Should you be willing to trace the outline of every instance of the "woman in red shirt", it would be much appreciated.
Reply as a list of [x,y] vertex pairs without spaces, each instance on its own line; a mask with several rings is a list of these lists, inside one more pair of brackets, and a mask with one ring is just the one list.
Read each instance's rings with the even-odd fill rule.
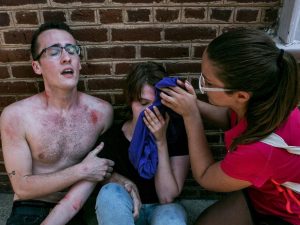
[[[292,154],[284,149],[260,142],[274,132],[279,136],[290,146],[300,146],[300,113],[297,107],[300,101],[300,79],[296,61],[291,54],[278,48],[269,36],[261,31],[249,29],[237,29],[221,35],[212,41],[204,52],[202,60],[202,72],[199,79],[199,87],[202,94],[207,93],[209,103],[197,100],[196,93],[190,83],[178,82],[179,86],[183,86],[187,91],[179,87],[163,89],[162,98],[162,103],[183,116],[188,138],[191,163],[193,174],[198,183],[206,189],[221,192],[231,192],[228,196],[205,210],[199,217],[196,224],[206,225],[219,224],[225,225],[290,224],[300,225],[300,195],[295,191],[282,185],[286,182],[300,183],[300,155]],[[208,146],[203,127],[202,118],[210,121],[225,130],[225,145],[228,152],[222,161],[215,162]]]

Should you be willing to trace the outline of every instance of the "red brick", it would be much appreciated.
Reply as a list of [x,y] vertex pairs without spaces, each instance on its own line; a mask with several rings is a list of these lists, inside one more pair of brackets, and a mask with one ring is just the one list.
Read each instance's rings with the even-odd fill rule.
[[72,30],[75,32],[73,32],[75,37],[78,41],[89,42],[104,42],[108,41],[107,32],[108,32],[107,29],[97,29],[89,28],[86,28],[82,29]]
[[65,12],[57,10],[53,11],[44,11],[43,13],[44,21],[47,22],[55,21],[62,22],[66,22],[66,17]]
[[4,62],[5,63],[9,62],[24,61],[29,61],[30,59],[30,54],[29,50],[21,49],[8,50],[4,49],[0,49],[0,62]]
[[159,9],[157,10],[156,11],[156,20],[160,22],[169,22],[178,21],[179,19],[179,10],[175,9],[176,10],[163,9]]
[[142,3],[155,3],[153,2],[157,3],[165,1],[163,0],[112,0],[113,3],[124,3],[122,4],[131,3],[139,3],[137,4]]
[[32,30],[14,30],[16,31],[12,31],[4,32],[4,40],[6,44],[30,44],[33,32]]
[[203,53],[205,49],[207,46],[195,46],[194,49],[194,55],[193,56],[197,58],[202,58]]
[[31,66],[32,65],[27,65],[29,66],[12,66],[12,73],[13,77],[20,78],[33,78],[42,77],[39,75],[35,74]]
[[123,21],[122,10],[120,9],[102,9],[104,10],[99,10],[100,20],[101,23],[103,24],[118,23],[122,23]]
[[278,2],[278,0],[231,0],[233,1],[229,1],[227,2],[240,3],[249,3],[253,4],[254,3],[259,4],[263,2],[267,3]]
[[[83,80],[79,80],[77,87],[79,91],[85,92],[86,91],[85,88],[84,82]],[[44,91],[44,82],[42,81],[37,81],[38,85],[37,83],[38,88],[38,92],[40,92]]]
[[229,22],[231,20],[232,16],[232,14],[233,10],[231,9],[218,8],[215,8],[211,9],[211,16],[210,14],[211,20],[215,20],[220,21]]
[[86,22],[95,22],[95,14],[94,10],[75,10],[71,12],[71,20],[74,21],[79,22],[77,21]]
[[216,37],[217,33],[216,29],[212,27],[184,27],[182,28],[166,28],[165,31],[165,39],[168,40],[173,41],[192,40],[200,40],[204,39],[205,40],[212,39]]
[[148,27],[149,28],[145,28],[125,29],[112,29],[112,41],[158,41],[161,39],[160,36],[162,29],[158,28],[154,28]]
[[179,73],[200,73],[201,71],[201,66],[200,62],[196,61],[198,62],[192,63],[183,62],[171,63],[166,63],[166,68],[167,72],[171,75],[175,75]]
[[205,8],[186,8],[184,11],[185,18],[201,19],[201,20],[205,19]]
[[21,12],[16,12],[16,19],[18,24],[38,24],[37,12],[36,14],[36,12],[32,12],[20,11]]
[[10,24],[10,18],[8,13],[0,13],[0,26],[9,26]]
[[121,58],[135,58],[135,47],[131,46],[127,46],[123,47],[119,47],[101,48],[95,48],[87,49],[87,53],[88,59],[103,58],[114,58],[112,59]]
[[147,57],[152,58],[162,58],[160,59],[167,58],[187,58],[189,55],[189,48],[187,47],[175,47],[177,46],[165,47],[147,46],[142,46],[141,49],[141,57],[143,58]]
[[82,92],[86,92],[86,90],[85,85],[83,80],[79,80],[78,84],[77,85],[77,89]]
[[124,105],[126,101],[125,95],[123,94],[123,90],[121,94],[114,94],[114,104],[120,105]]
[[112,67],[108,64],[101,64],[85,63],[87,64],[82,64],[81,75],[93,75],[106,74],[110,74],[111,68]]
[[1,0],[0,2],[0,6],[17,6],[31,4],[46,4],[47,2],[47,0]]
[[[9,78],[8,68],[6,67],[0,67],[0,79],[2,79]],[[0,53],[1,55],[1,51],[0,49]]]
[[170,0],[170,2],[179,3],[196,3],[207,2],[211,2],[209,1],[216,3],[224,1],[222,0]]
[[136,10],[127,10],[128,20],[128,22],[149,22],[150,12],[150,10],[148,9],[140,9]]
[[104,0],[68,0],[66,3],[66,0],[53,0],[53,2],[62,3],[64,4],[77,2],[82,3],[102,3],[106,1]]
[[257,22],[258,18],[258,16],[259,10],[247,9],[239,9],[237,10],[236,21],[241,22]]
[[264,12],[264,16],[263,21],[266,22],[271,22],[271,23],[275,21],[276,21],[276,20],[278,16],[278,9],[271,8],[269,9],[265,9]]
[[35,82],[16,81],[14,82],[0,82],[0,94],[34,94],[38,92],[37,86]]
[[0,96],[0,107],[3,108],[9,105],[10,104],[15,102],[16,100],[17,99],[13,96]]
[[87,80],[87,84],[88,90],[100,90],[115,89],[119,89],[123,88],[124,84],[124,80],[122,79],[117,79],[107,78],[105,79],[91,79]]
[[135,63],[131,62],[133,63],[119,63],[115,65],[115,74],[128,74],[128,72],[132,70],[135,65],[139,63]]
[[113,104],[112,101],[112,99],[111,94],[105,93],[98,93],[90,92],[92,93],[88,93],[91,95],[98,98],[106,101],[112,104]]

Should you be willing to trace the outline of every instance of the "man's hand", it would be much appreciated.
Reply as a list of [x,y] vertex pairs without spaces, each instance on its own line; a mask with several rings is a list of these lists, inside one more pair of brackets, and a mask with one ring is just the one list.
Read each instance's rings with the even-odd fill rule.
[[85,179],[89,181],[96,182],[101,181],[107,178],[111,177],[111,176],[113,169],[114,163],[113,161],[108,159],[100,158],[96,155],[103,149],[105,143],[101,142],[95,149],[88,154],[80,164],[81,166],[81,170],[85,175]]

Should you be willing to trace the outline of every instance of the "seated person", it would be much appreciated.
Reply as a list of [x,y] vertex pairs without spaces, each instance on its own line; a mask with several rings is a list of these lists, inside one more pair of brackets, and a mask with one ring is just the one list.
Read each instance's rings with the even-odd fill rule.
[[[138,215],[132,213],[133,206],[131,197],[123,187],[114,183],[110,183],[103,186],[98,195],[96,206],[96,212],[99,225],[134,224],[149,224],[154,225],[163,224],[182,225],[186,224],[186,213],[183,207],[174,200],[181,194],[185,179],[190,168],[186,134],[183,122],[181,117],[173,118],[167,113],[163,116],[156,106],[153,111],[146,109],[155,101],[155,90],[154,85],[168,75],[163,67],[153,62],[138,64],[132,72],[127,75],[125,91],[130,110],[130,118],[122,123],[117,123],[100,139],[104,141],[105,145],[104,150],[100,154],[115,161],[115,171],[128,178],[134,182],[137,186],[141,197],[142,205]],[[139,116],[143,110],[145,114],[144,119],[145,124],[154,136],[157,148],[158,158],[158,163],[156,173],[152,179],[146,179],[140,176],[138,172],[129,160],[128,151]],[[169,137],[167,134],[168,124],[172,123],[179,131],[176,137]]]

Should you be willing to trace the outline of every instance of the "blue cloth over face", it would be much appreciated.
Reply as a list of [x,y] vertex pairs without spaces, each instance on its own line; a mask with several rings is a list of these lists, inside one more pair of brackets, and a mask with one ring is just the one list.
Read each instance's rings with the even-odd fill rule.
[[[131,162],[135,168],[138,172],[140,176],[146,179],[150,179],[153,178],[156,172],[158,163],[158,155],[156,143],[154,135],[150,131],[144,123],[143,119],[144,115],[144,110],[139,116],[137,122],[129,148],[129,158]],[[156,94],[154,102],[149,108],[151,111],[155,105],[163,116],[167,111],[170,116],[169,128],[170,126],[172,116],[180,116],[173,111],[165,106],[161,103],[160,92],[160,88],[167,87],[177,86],[177,78],[165,77],[155,85]]]

